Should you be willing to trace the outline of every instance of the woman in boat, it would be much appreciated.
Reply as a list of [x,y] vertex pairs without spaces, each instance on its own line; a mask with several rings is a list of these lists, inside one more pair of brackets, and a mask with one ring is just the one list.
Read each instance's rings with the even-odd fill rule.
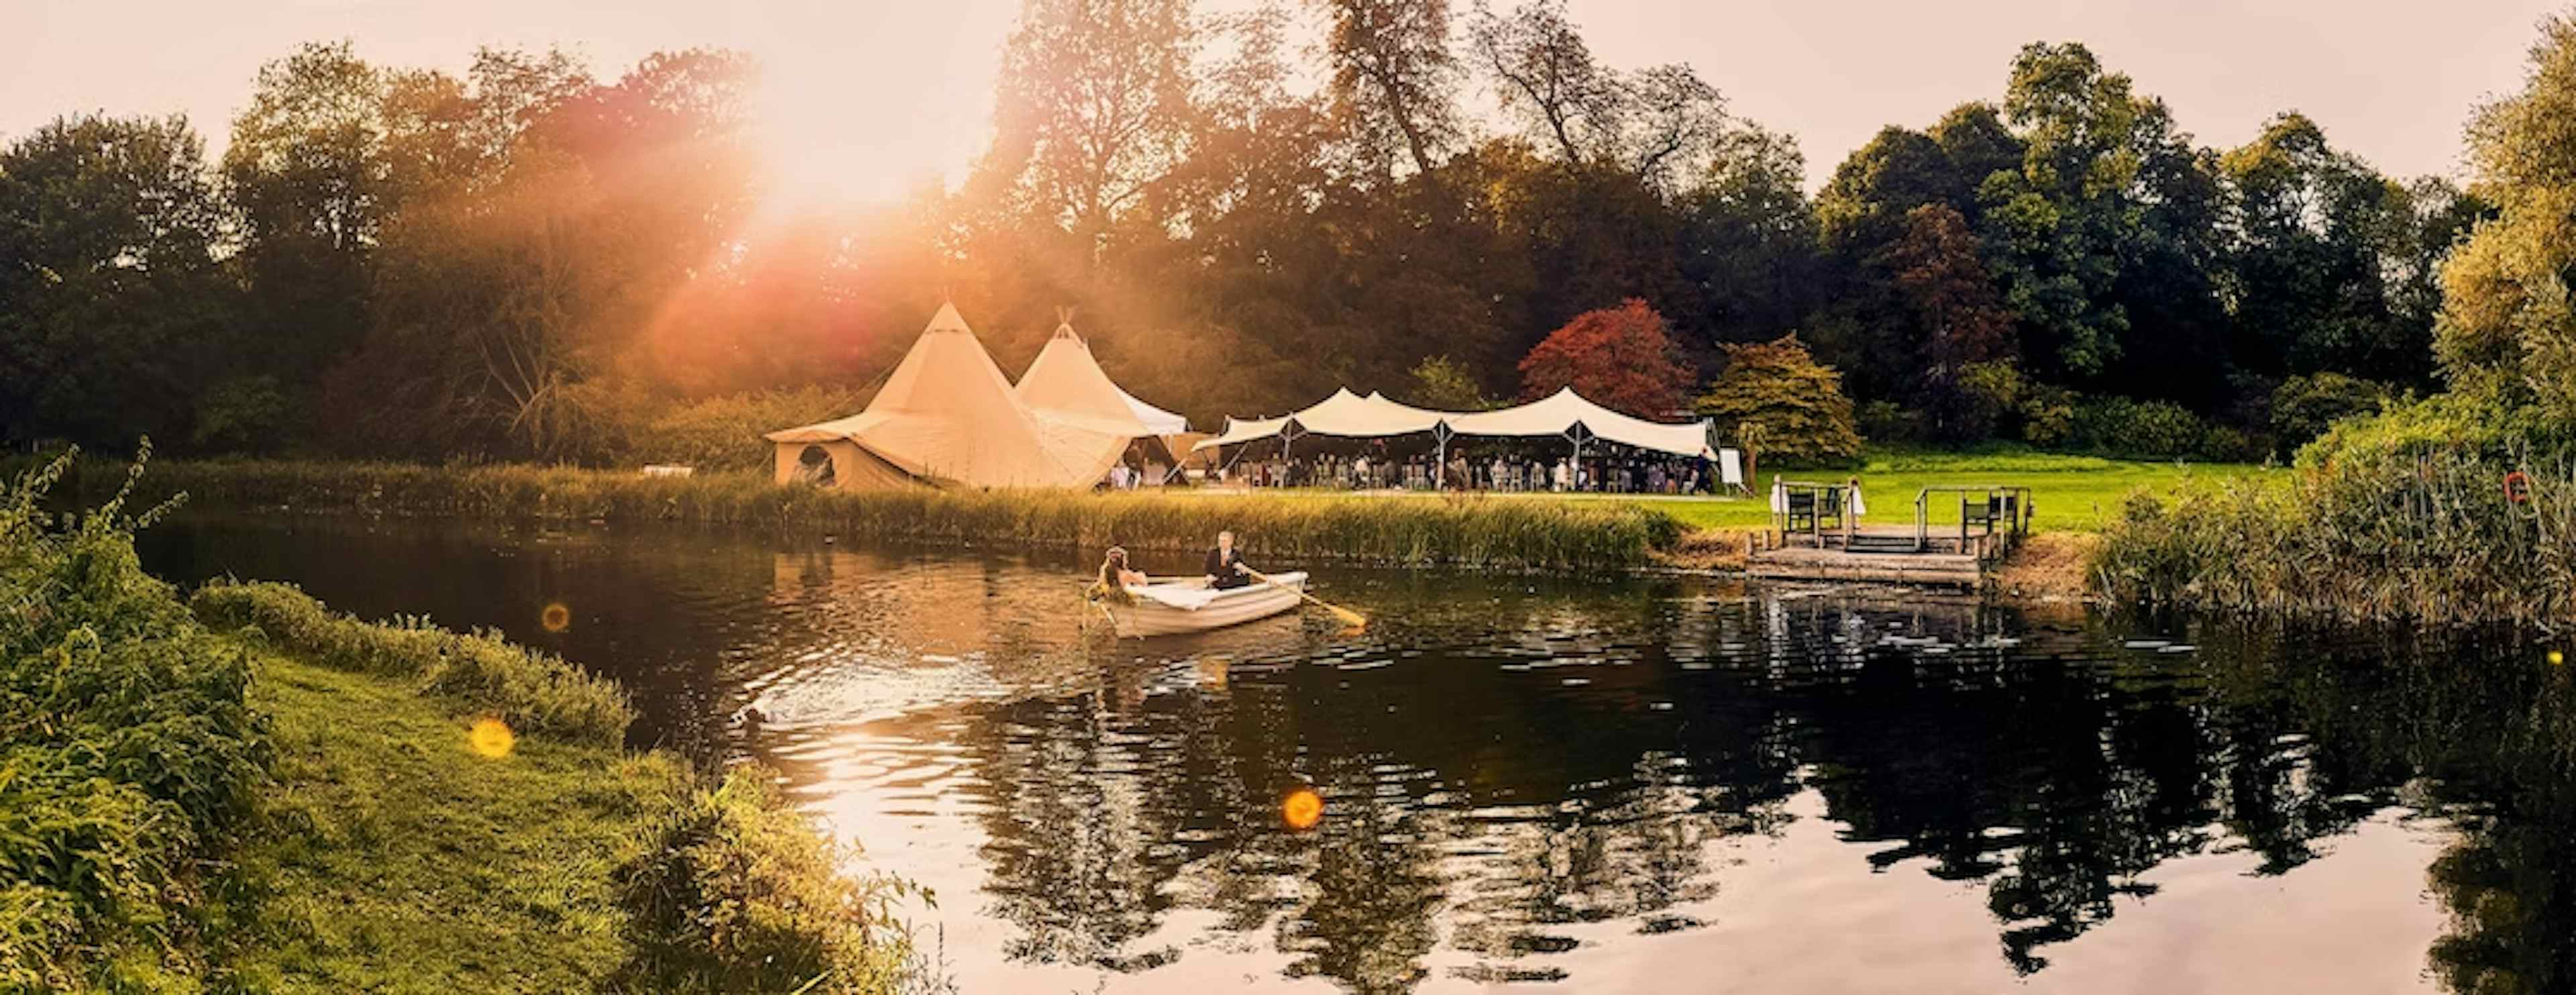
[[1220,590],[1242,587],[1252,583],[1248,571],[1234,545],[1234,534],[1228,530],[1218,533],[1216,546],[1207,553],[1204,571],[1207,587]]
[[1124,603],[1133,603],[1128,588],[1146,586],[1151,581],[1145,573],[1130,569],[1127,551],[1120,547],[1112,547],[1108,550],[1091,593],[1096,598],[1105,598]]

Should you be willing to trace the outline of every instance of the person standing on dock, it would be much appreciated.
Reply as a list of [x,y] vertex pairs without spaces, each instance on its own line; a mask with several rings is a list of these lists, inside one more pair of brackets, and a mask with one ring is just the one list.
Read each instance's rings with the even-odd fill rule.
[[1213,589],[1222,590],[1246,586],[1252,582],[1239,553],[1234,547],[1235,535],[1229,530],[1218,533],[1216,546],[1207,553],[1204,572],[1207,586]]
[[1848,479],[1847,483],[1849,495],[1849,513],[1855,521],[1866,514],[1866,510],[1859,479],[1855,476]]

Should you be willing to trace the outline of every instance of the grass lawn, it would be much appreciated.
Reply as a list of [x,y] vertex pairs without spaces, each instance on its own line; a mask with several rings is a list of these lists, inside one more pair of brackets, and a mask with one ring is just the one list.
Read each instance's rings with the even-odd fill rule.
[[467,724],[395,680],[324,669],[260,650],[251,698],[273,720],[276,782],[263,792],[257,822],[237,856],[246,893],[234,895],[216,960],[252,989],[297,992],[468,992],[592,990],[627,962],[632,951],[612,873],[641,846],[647,821],[683,782],[683,772],[669,759],[521,736],[499,759],[472,750]]
[[[2160,493],[2185,482],[2247,477],[2287,478],[2287,471],[2246,464],[2146,462],[2039,453],[1972,454],[1906,453],[1871,455],[1860,471],[1776,470],[1765,467],[1753,498],[1681,502],[1670,510],[1687,524],[1701,528],[1763,528],[1771,522],[1764,490],[1772,476],[1823,483],[1859,476],[1868,509],[1865,523],[1909,526],[1914,520],[1914,500],[1922,487],[1936,485],[2017,485],[2031,488],[2035,527],[2042,531],[2095,531],[2117,514],[2126,496],[2141,487]],[[1931,498],[1930,522],[1956,524],[1959,520],[1957,497],[1936,495]]]
[[[1777,469],[1764,465],[1753,497],[1646,497],[1598,494],[1501,494],[1496,500],[1549,500],[1583,502],[1633,502],[1664,511],[1693,529],[1744,530],[1766,528],[1771,521],[1764,489],[1773,476],[1825,483],[1859,476],[1869,509],[1865,523],[1909,526],[1914,520],[1913,502],[1921,488],[1931,485],[2017,485],[2031,487],[2036,529],[2043,531],[2093,531],[2117,513],[2126,495],[2142,487],[2160,493],[2187,481],[2255,477],[2287,480],[2287,471],[2249,464],[2150,462],[2033,452],[1975,453],[1904,452],[1872,454],[1860,470]],[[1957,497],[1952,495],[1945,514],[1936,495],[1929,520],[1936,525],[1958,523]],[[1254,492],[1289,500],[1330,495],[1338,492],[1302,489]],[[1432,498],[1428,493],[1410,492],[1389,497]]]

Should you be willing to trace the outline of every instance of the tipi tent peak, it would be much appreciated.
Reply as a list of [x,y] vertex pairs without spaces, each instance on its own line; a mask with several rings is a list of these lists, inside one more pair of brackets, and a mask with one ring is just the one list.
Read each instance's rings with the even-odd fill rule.
[[1173,435],[1188,431],[1185,418],[1139,400],[1112,381],[1099,366],[1088,345],[1067,322],[1062,321],[1022,376],[1014,391],[1041,416],[1135,437]]
[[[1086,487],[1100,479],[1126,446],[1127,438],[1086,426],[1041,419],[1024,404],[952,304],[943,304],[864,410],[858,415],[767,434],[777,446],[778,479],[814,479],[828,468],[835,486],[849,487],[914,480],[994,487]],[[829,462],[816,464],[807,448],[819,449]]]

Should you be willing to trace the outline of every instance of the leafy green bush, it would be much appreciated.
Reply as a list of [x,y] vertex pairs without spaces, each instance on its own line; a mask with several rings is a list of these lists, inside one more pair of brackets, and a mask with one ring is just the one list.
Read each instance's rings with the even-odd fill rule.
[[2560,453],[2569,451],[2576,438],[2570,427],[2533,406],[2512,404],[2499,396],[2478,392],[2453,392],[2424,398],[2390,401],[2377,412],[2339,420],[2299,453],[2298,466],[2321,467],[2349,460],[2372,460],[2440,453],[2467,453],[2500,460],[2518,453]]
[[497,716],[515,732],[551,735],[574,741],[613,746],[621,742],[633,715],[624,691],[614,681],[585,672],[558,657],[509,643],[496,631],[458,633],[434,627],[424,619],[400,618],[381,625],[328,611],[322,604],[289,584],[216,581],[198,590],[189,605],[206,625],[230,628],[250,627],[278,647],[336,669],[419,679],[424,692],[450,700],[468,712]]
[[2351,416],[2374,412],[2392,396],[2384,384],[2329,371],[2309,376],[2290,376],[2273,392],[2270,403],[2271,429],[2284,447],[2299,447],[2323,434],[2332,424]]
[[695,466],[701,471],[768,471],[773,450],[764,433],[852,415],[863,409],[867,397],[860,392],[828,387],[812,387],[750,392],[698,401],[669,410],[629,433],[624,457],[636,464],[666,463]]
[[72,460],[69,454],[0,486],[0,653],[0,990],[80,990],[96,985],[141,990],[187,987],[188,966],[177,942],[199,900],[208,854],[246,818],[270,752],[262,724],[245,702],[250,670],[241,653],[197,627],[169,588],[141,571],[131,534],[164,509],[130,517],[124,513],[142,458],[115,497],[70,524],[38,506]]
[[2070,426],[2064,445],[2073,450],[2120,458],[2145,459],[2202,459],[2218,461],[2244,461],[2258,457],[2258,446],[2242,432],[2231,427],[2211,425],[2181,405],[2159,400],[2142,401],[2114,396],[2083,399],[2073,402]]
[[766,771],[749,767],[731,769],[715,787],[698,789],[680,799],[655,833],[645,854],[620,869],[636,956],[619,981],[638,990],[686,992],[827,992],[876,993],[894,990],[913,977],[908,934],[893,914],[894,902],[923,892],[908,884],[884,877],[855,880],[839,872],[843,853],[772,793]]

